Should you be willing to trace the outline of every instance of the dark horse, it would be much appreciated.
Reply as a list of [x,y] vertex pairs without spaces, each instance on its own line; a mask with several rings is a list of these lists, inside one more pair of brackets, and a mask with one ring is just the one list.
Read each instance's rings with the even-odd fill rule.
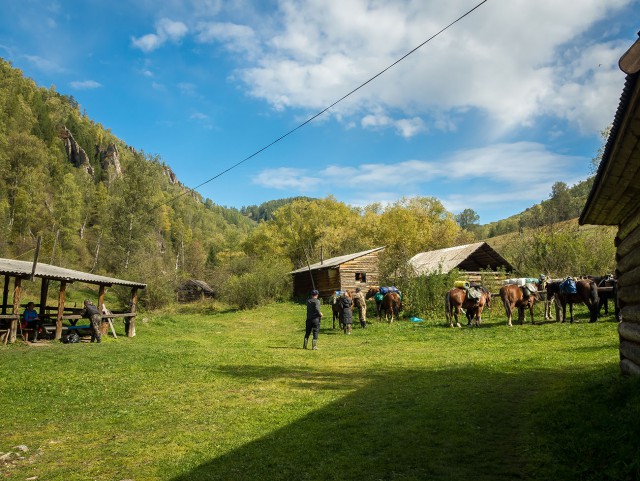
[[599,303],[598,292],[596,283],[590,279],[582,279],[576,281],[576,288],[577,292],[573,294],[561,292],[560,287],[561,281],[551,282],[547,284],[547,297],[549,298],[555,295],[559,302],[562,309],[562,318],[561,322],[564,322],[566,318],[566,305],[569,304],[570,312],[570,322],[573,322],[573,303],[584,303],[590,311],[590,322],[596,322],[598,317]]
[[446,293],[445,298],[445,312],[446,318],[449,323],[450,327],[454,327],[453,322],[455,317],[456,326],[461,328],[458,317],[461,309],[465,309],[468,320],[468,325],[474,325],[480,327],[482,311],[486,306],[489,310],[491,306],[491,292],[487,289],[481,286],[481,295],[480,299],[472,299],[467,296],[467,290],[460,288],[453,288]]
[[535,301],[538,297],[538,293],[531,293],[527,296],[522,287],[514,284],[509,284],[503,286],[500,290],[500,294],[507,316],[507,325],[511,327],[512,325],[512,317],[514,308],[518,307],[520,324],[523,324],[524,320],[524,307],[529,309],[532,324],[535,324],[534,320],[533,307]]

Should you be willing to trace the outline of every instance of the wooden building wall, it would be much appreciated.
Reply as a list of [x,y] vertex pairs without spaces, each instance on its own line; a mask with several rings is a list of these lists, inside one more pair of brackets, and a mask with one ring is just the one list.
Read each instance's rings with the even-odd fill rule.
[[[374,252],[358,258],[340,265],[339,272],[341,290],[355,290],[356,286],[364,290],[368,286],[375,286],[379,285],[379,271],[378,252]],[[366,281],[356,281],[356,273],[366,273]]]
[[618,301],[621,309],[620,313],[621,319],[618,328],[620,339],[620,364],[622,372],[628,374],[640,375],[640,208],[620,225],[616,239],[616,259],[617,263],[616,276],[618,280]]
[[[338,266],[312,270],[315,287],[319,292],[321,298],[327,298],[333,295],[337,291],[350,289],[354,291],[357,286],[363,289],[369,285],[379,285],[378,252],[374,252],[341,264]],[[306,271],[294,274],[293,283],[294,298],[306,298],[313,289],[310,276],[309,271]],[[360,282],[356,281],[356,273],[366,273],[366,282]]]

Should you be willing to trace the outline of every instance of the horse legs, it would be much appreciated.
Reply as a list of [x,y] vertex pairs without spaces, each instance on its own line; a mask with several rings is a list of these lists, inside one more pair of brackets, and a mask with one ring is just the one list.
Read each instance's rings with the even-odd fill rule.
[[570,314],[570,321],[572,324],[574,320],[573,315],[573,303],[570,302],[569,304]]
[[534,319],[534,315],[533,302],[531,302],[529,306],[531,321],[532,325],[534,325],[535,324]]
[[518,309],[518,319],[521,325],[524,323],[525,317],[524,306],[519,306]]
[[[459,320],[460,307],[459,306],[455,306],[454,312],[454,316],[456,325],[456,327],[461,327]],[[450,325],[450,327],[454,327],[452,322]]]

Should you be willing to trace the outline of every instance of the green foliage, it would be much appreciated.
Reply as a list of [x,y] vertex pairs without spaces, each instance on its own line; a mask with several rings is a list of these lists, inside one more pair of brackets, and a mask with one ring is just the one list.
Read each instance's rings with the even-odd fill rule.
[[287,261],[279,259],[251,260],[251,269],[239,274],[234,274],[229,277],[221,295],[224,300],[243,309],[251,308],[271,302],[283,301],[290,298],[292,289],[290,272],[291,264]]
[[412,316],[426,318],[440,318],[443,316],[445,303],[445,295],[453,286],[455,281],[459,279],[459,272],[455,269],[446,274],[437,273],[409,278],[400,286],[403,293],[403,303],[404,315],[408,317]]
[[240,210],[241,214],[246,216],[255,221],[266,221],[273,220],[275,211],[281,207],[292,202],[300,200],[305,201],[310,201],[314,199],[304,196],[298,196],[289,198],[273,200],[265,202],[259,205],[251,205],[243,207]]
[[494,246],[513,266],[520,275],[531,276],[538,276],[541,272],[554,277],[563,277],[569,275],[600,275],[613,272],[615,268],[615,247],[614,242],[615,228],[590,226],[581,228],[574,222],[549,227],[527,230],[521,235],[513,235],[507,239],[503,239],[500,246]]

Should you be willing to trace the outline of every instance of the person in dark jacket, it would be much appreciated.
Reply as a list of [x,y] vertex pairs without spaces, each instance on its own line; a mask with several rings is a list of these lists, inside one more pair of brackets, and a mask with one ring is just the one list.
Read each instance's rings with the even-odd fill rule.
[[90,320],[92,333],[91,338],[92,343],[95,341],[100,344],[101,338],[100,327],[102,319],[101,313],[95,305],[89,300],[84,300],[84,308],[81,314],[82,317]]
[[352,310],[353,302],[350,296],[348,291],[344,293],[344,294],[340,300],[341,311],[342,319],[342,323],[345,334],[351,334],[352,326]]
[[313,331],[312,348],[313,350],[317,350],[317,342],[320,325],[320,320],[323,315],[320,309],[319,293],[317,290],[313,290],[310,297],[307,302],[306,332],[305,333],[303,348],[307,350],[308,338]]

